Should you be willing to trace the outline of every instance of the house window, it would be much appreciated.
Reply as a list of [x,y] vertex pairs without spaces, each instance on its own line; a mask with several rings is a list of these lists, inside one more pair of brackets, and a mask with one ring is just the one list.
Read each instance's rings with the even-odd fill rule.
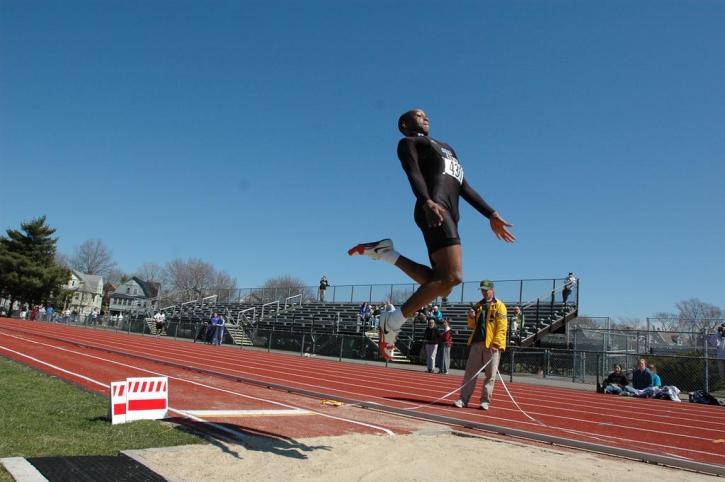
[[129,294],[130,292],[130,287],[127,287],[126,289],[126,293]]

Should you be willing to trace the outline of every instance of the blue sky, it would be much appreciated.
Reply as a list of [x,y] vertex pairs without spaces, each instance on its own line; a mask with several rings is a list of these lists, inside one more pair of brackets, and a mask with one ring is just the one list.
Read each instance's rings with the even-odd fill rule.
[[43,214],[58,231],[60,251],[68,253],[87,239],[102,238],[123,270],[132,271],[143,263],[198,256],[233,275],[240,287],[256,286],[273,276],[292,274],[314,285],[324,272],[333,284],[396,283],[407,279],[392,267],[345,255],[354,243],[392,237],[401,252],[423,262],[427,257],[422,238],[412,219],[413,197],[395,154],[398,116],[411,107],[423,107],[431,118],[431,135],[455,147],[470,183],[513,225],[519,242],[508,246],[494,238],[486,221],[468,206],[461,208],[465,280],[563,277],[570,270],[582,279],[582,311],[588,315],[642,317],[674,309],[674,302],[693,297],[724,307],[725,160],[725,1],[581,1],[415,2],[68,1],[0,0],[0,229],[4,230]]

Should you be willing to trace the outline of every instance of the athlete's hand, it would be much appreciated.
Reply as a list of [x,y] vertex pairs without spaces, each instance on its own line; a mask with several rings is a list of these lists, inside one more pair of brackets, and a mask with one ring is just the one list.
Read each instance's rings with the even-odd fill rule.
[[440,226],[443,222],[444,218],[444,213],[447,211],[443,207],[431,200],[428,200],[424,205],[424,210],[427,222],[429,227],[436,227]]
[[509,243],[514,242],[516,238],[507,228],[513,226],[507,222],[495,211],[491,216],[490,221],[490,225],[492,230],[497,238]]

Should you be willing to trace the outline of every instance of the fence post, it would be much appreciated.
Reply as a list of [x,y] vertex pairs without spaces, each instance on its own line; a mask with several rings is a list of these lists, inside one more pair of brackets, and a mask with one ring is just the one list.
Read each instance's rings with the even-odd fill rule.
[[303,356],[304,354],[305,339],[306,335],[305,333],[302,334],[302,338],[301,347],[300,356]]
[[577,329],[575,326],[574,331],[574,338],[572,356],[572,382],[576,382],[576,359],[577,337]]
[[645,341],[645,349],[647,353],[650,353],[650,319],[651,318],[647,317],[646,322],[647,323],[646,327],[647,331]]
[[510,349],[511,357],[510,378],[510,383],[514,382],[513,381],[513,376],[515,368],[515,357],[516,347],[512,347],[511,351]]
[[464,281],[461,285],[461,303],[464,303],[464,297],[465,287],[465,283]]
[[519,283],[520,283],[519,294],[519,305],[522,305],[523,293],[523,280],[520,280]]
[[272,337],[273,331],[270,331],[268,334],[268,352],[272,351],[271,350]]
[[636,352],[639,354],[641,354],[640,347],[640,334],[639,330],[636,330],[635,334],[636,336]]
[[707,329],[703,327],[703,331],[704,365],[704,388],[705,392],[709,392],[709,375],[708,348],[707,333]]
[[333,286],[333,291],[332,302],[335,303],[336,301],[336,286]]
[[556,279],[553,279],[552,282],[551,301],[551,312],[553,315],[553,308],[555,304],[556,286]]
[[372,296],[373,286],[371,283],[369,290],[369,296],[368,303],[372,303]]
[[340,339],[340,344],[339,357],[339,361],[343,360],[342,359],[343,349],[344,340],[344,336],[341,336]]

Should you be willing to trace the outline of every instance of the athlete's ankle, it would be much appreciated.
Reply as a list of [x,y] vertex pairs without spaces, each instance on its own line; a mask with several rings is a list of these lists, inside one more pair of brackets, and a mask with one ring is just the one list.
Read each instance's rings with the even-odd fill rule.
[[402,310],[396,309],[395,311],[391,312],[390,316],[387,321],[387,327],[395,331],[399,331],[402,325],[406,322],[406,318],[403,314]]
[[390,264],[395,265],[395,264],[400,256],[400,254],[396,251],[392,249],[385,251],[380,257],[380,259]]

